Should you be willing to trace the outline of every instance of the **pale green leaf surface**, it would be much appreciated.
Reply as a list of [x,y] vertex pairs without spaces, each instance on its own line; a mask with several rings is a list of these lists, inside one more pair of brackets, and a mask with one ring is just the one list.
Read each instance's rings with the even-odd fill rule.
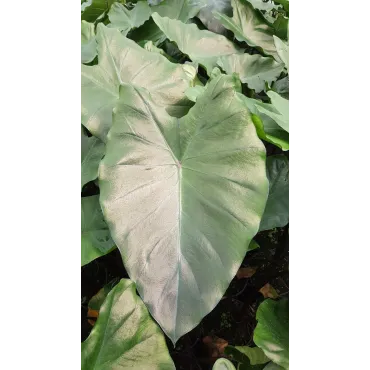
[[104,220],[99,201],[99,195],[86,197],[81,198],[81,264],[82,266],[101,256],[105,255],[114,249],[114,243],[112,239],[107,225]]
[[275,45],[278,55],[279,59],[284,63],[286,68],[289,74],[289,47],[287,43],[286,43],[276,36],[273,36]]
[[267,173],[269,181],[269,196],[266,204],[266,208],[260,225],[260,231],[272,229],[278,227],[282,227],[286,226],[289,220],[289,160],[283,155],[275,155],[273,156],[267,157],[266,163]]
[[248,249],[248,245],[258,230],[268,194],[268,183],[265,167],[265,147],[258,138],[247,109],[236,94],[235,89],[241,87],[237,76],[220,75],[212,80],[186,116],[178,119],[169,116],[163,107],[158,106],[144,89],[125,86],[121,88],[113,125],[109,133],[106,154],[100,165],[99,180],[102,208],[113,237],[121,252],[126,269],[151,313],[174,343],[183,335],[195,327],[219,302],[238,269]]
[[109,293],[100,309],[98,318],[89,336],[82,344],[81,360],[82,364],[82,370],[111,370],[115,369],[146,370],[175,370],[174,364],[168,352],[163,334],[160,329],[152,320],[145,306],[135,292],[135,285],[129,279],[122,279]]
[[276,5],[272,0],[267,1],[259,0],[248,0],[248,1],[254,8],[259,10],[270,11],[274,9],[276,10],[282,7],[280,5]]
[[[151,6],[151,13],[157,12],[160,16],[178,20],[185,23],[197,14],[202,5],[202,0],[174,0],[168,1],[166,0],[157,5]],[[156,46],[165,41],[166,37],[151,17],[145,24],[133,31],[130,37],[137,42],[148,41],[152,41]]]
[[260,48],[264,53],[272,56],[279,61],[273,37],[273,29],[267,22],[261,13],[255,10],[249,2],[245,0],[230,0],[233,8],[233,17],[231,18],[221,13],[215,12],[215,17],[220,20],[225,27],[233,32],[237,40],[246,42],[250,46]]
[[180,21],[171,19],[166,17],[162,17],[155,12],[152,17],[158,26],[170,40],[176,42],[178,48],[192,60],[199,63],[206,68],[207,73],[209,76],[213,68],[217,66],[217,61],[220,56],[233,54],[243,52],[225,37],[206,30],[199,30],[195,24],[185,24]]
[[289,303],[287,299],[276,301],[271,299],[267,299],[261,303],[257,310],[256,318],[258,322],[254,332],[253,339],[257,346],[261,348],[267,357],[277,364],[287,369],[289,368]]
[[97,179],[98,175],[98,170],[99,164],[105,152],[105,144],[99,139],[95,137],[88,137],[82,130],[81,135],[81,188],[90,181]]
[[167,17],[173,19],[178,20],[185,23],[190,19],[197,15],[197,14],[203,5],[203,0],[170,0],[172,1],[165,0],[158,5],[151,7],[153,13],[156,12],[162,17]]
[[289,77],[287,76],[273,83],[271,87],[273,91],[274,91],[286,99],[289,99]]
[[190,103],[184,95],[185,89],[192,85],[188,71],[190,67],[171,63],[163,56],[157,53],[149,52],[124,36],[116,29],[108,28],[100,23],[97,27],[98,56],[99,64],[94,66],[82,66],[81,90],[82,94],[81,103],[82,124],[95,136],[99,138],[104,142],[112,123],[112,112],[119,96],[119,86],[123,83],[128,83],[134,86],[147,88],[157,102],[166,106],[170,114],[176,116],[181,116],[187,112]]
[[224,358],[219,358],[214,364],[212,368],[212,370],[236,370],[234,366],[231,361],[228,360]]
[[136,28],[142,25],[150,18],[151,13],[151,9],[146,1],[139,1],[132,10],[128,10],[125,6],[117,2],[112,5],[108,13],[108,16],[111,23],[109,26],[110,27],[118,28],[125,37],[132,28]]
[[185,92],[185,94],[190,101],[196,102],[196,100],[200,94],[201,95],[205,90],[205,87],[200,85],[199,85],[192,87],[188,88]]
[[94,28],[94,24],[86,22],[87,21],[82,21],[81,24],[81,62],[83,63],[87,63],[91,62],[96,56],[97,54],[96,45],[97,47]]
[[258,93],[265,90],[266,81],[269,85],[276,80],[284,69],[284,65],[275,61],[273,58],[268,57],[264,57],[258,54],[252,55],[244,53],[246,54],[236,54],[219,57],[217,64],[228,74],[237,73],[243,83],[246,83],[250,89],[254,89]]

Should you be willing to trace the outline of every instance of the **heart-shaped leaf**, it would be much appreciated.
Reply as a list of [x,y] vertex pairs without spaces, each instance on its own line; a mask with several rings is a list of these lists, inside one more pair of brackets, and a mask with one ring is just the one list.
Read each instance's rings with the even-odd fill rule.
[[231,18],[224,14],[215,12],[215,17],[220,20],[225,27],[233,32],[237,40],[246,42],[250,46],[259,48],[266,54],[273,56],[276,60],[280,61],[276,49],[273,38],[274,30],[268,23],[260,12],[254,9],[252,5],[247,0],[230,0],[233,8],[233,17]]
[[278,227],[282,227],[286,226],[289,220],[289,160],[283,155],[275,155],[267,158],[266,163],[267,173],[269,180],[269,196],[267,201],[265,211],[260,226],[260,231],[272,229]]
[[113,250],[115,247],[109,231],[102,214],[98,195],[86,197],[81,198],[81,266],[87,264],[93,260],[106,254]]
[[177,46],[183,53],[188,55],[192,61],[199,63],[206,68],[207,73],[209,76],[213,68],[217,66],[217,62],[218,58],[225,55],[229,55],[243,52],[225,37],[206,30],[199,30],[195,24],[185,24],[180,21],[172,19],[166,17],[162,17],[155,12],[152,16],[153,19],[169,40],[176,42]]
[[100,309],[98,318],[88,338],[82,343],[81,366],[82,370],[134,369],[141,370],[176,370],[173,362],[168,352],[163,334],[151,318],[145,306],[135,292],[135,285],[129,279],[122,279],[109,293]]
[[265,90],[266,81],[269,85],[276,80],[284,69],[284,65],[282,63],[278,63],[272,58],[268,57],[264,57],[258,54],[253,55],[247,54],[234,54],[232,55],[220,57],[217,63],[227,74],[237,73],[243,83],[247,83],[250,89],[254,89],[257,93]]
[[190,107],[190,103],[184,96],[184,91],[190,87],[196,73],[189,73],[191,66],[174,64],[170,62],[163,56],[157,53],[152,53],[144,49],[121,34],[117,29],[108,28],[99,22],[97,28],[98,58],[100,64],[92,66],[82,65],[81,91],[82,117],[82,124],[95,136],[105,142],[107,133],[112,123],[112,112],[119,96],[119,85],[126,82],[133,86],[144,87],[150,91],[157,102],[166,106],[171,115],[180,116],[184,115]]
[[258,230],[268,193],[268,184],[265,168],[265,147],[258,138],[247,108],[237,96],[235,89],[240,89],[240,82],[237,76],[219,75],[212,79],[187,115],[178,119],[169,116],[164,108],[156,104],[146,90],[129,86],[122,86],[113,125],[109,133],[106,154],[100,165],[99,176],[102,209],[114,239],[121,252],[126,269],[151,313],[174,343],[183,335],[195,327],[219,302],[242,262],[251,240]]
[[257,346],[261,348],[267,357],[277,364],[287,369],[289,368],[289,303],[287,299],[283,299],[279,301],[275,301],[271,299],[267,299],[261,303],[257,310],[256,317],[258,322],[254,332],[253,339]]

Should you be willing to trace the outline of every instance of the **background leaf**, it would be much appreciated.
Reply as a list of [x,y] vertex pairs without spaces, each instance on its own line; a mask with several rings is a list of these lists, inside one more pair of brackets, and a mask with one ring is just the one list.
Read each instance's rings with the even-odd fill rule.
[[277,52],[280,60],[284,63],[286,68],[289,74],[289,49],[288,44],[282,41],[279,37],[275,36],[274,37],[274,41]]
[[109,26],[111,27],[118,28],[125,37],[132,28],[137,28],[150,18],[151,13],[151,9],[146,1],[138,1],[132,10],[128,10],[125,6],[117,2],[112,5],[108,13],[108,16],[111,23]]
[[90,181],[97,179],[98,175],[98,170],[99,164],[105,152],[105,144],[99,139],[95,137],[87,137],[82,128],[81,137],[81,188]]
[[82,343],[82,370],[124,369],[151,370],[176,370],[167,349],[164,337],[161,331],[152,320],[145,306],[135,293],[135,286],[130,280],[122,279],[109,293],[101,307],[98,319],[86,341]]
[[254,9],[252,5],[247,0],[230,0],[233,8],[233,17],[231,18],[223,14],[215,12],[215,16],[225,27],[233,32],[237,40],[246,42],[250,46],[259,48],[264,53],[272,56],[279,61],[273,38],[273,28],[268,23],[260,12]]
[[155,13],[152,16],[158,26],[170,40],[176,42],[177,46],[183,53],[188,55],[190,59],[201,64],[206,70],[209,76],[213,68],[217,66],[217,61],[220,56],[233,54],[242,52],[233,43],[223,36],[211,32],[206,30],[199,30],[195,24],[185,24],[179,21],[164,17],[164,18]]
[[97,19],[102,17],[108,11],[110,7],[114,2],[116,0],[92,0],[90,5],[86,4],[83,8],[84,9],[81,15],[81,20],[84,20],[88,22],[95,22]]
[[81,62],[84,63],[89,63],[96,57],[97,53],[96,46],[97,46],[96,41],[94,28],[94,24],[86,22],[87,21],[82,21],[81,24]]
[[241,364],[248,365],[251,370],[256,368],[250,366],[264,364],[270,361],[270,360],[259,347],[237,346],[230,346],[230,345],[225,348],[224,353],[229,356],[234,360]]
[[105,142],[107,134],[112,123],[112,112],[119,96],[119,86],[123,83],[129,83],[133,86],[144,87],[150,91],[157,102],[166,106],[170,114],[177,116],[183,116],[190,107],[190,103],[184,95],[184,91],[191,85],[193,76],[190,76],[186,69],[191,67],[171,63],[162,55],[145,50],[132,41],[120,34],[119,30],[108,28],[98,23],[97,30],[98,54],[99,64],[92,66],[82,65],[82,76],[81,80],[82,86],[82,96],[81,100],[82,108],[82,124],[95,136]]
[[219,358],[214,364],[212,370],[236,370],[233,364],[228,360],[224,358]]
[[261,348],[267,357],[277,364],[287,369],[289,368],[289,304],[287,299],[284,299],[277,301],[271,299],[267,299],[260,304],[257,311],[256,318],[258,322],[254,332],[253,339],[257,346]]
[[267,174],[269,181],[269,196],[266,205],[265,212],[264,212],[260,226],[260,231],[272,229],[278,227],[283,227],[287,225],[289,220],[289,160],[283,155],[275,155],[267,157],[266,164]]
[[265,148],[257,136],[246,107],[237,97],[235,90],[241,86],[236,76],[219,75],[212,80],[186,116],[178,120],[169,116],[164,109],[154,103],[149,94],[144,89],[122,86],[120,98],[109,135],[106,154],[100,165],[99,180],[102,207],[114,239],[121,252],[126,269],[137,285],[138,291],[154,317],[174,343],[183,335],[195,327],[203,317],[211,311],[219,301],[239,268],[251,240],[258,230],[267,197],[268,187],[265,169]]
[[260,112],[259,108],[261,107],[267,110],[271,110],[275,113],[278,113],[272,106],[271,104],[267,104],[255,99],[253,99],[241,94],[238,94],[243,102],[248,108],[252,116],[252,120],[255,125],[257,133],[260,138],[273,144],[279,147],[283,150],[289,150],[289,133],[282,128],[270,117]]
[[99,203],[99,195],[86,197],[81,198],[81,264],[82,266],[101,256],[105,255],[115,248],[113,240],[111,238],[110,233],[103,217]]
[[284,65],[275,61],[275,60],[269,57],[264,57],[258,54],[252,55],[244,53],[246,54],[236,54],[220,57],[217,62],[220,67],[228,74],[237,73],[243,83],[246,83],[250,89],[254,89],[258,93],[265,90],[266,82],[270,85],[274,80],[275,82],[284,69]]

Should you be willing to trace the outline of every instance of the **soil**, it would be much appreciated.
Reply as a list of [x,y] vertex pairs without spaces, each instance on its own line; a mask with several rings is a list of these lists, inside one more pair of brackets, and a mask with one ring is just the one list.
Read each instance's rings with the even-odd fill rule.
[[[256,325],[255,315],[258,305],[264,298],[259,291],[266,283],[270,283],[277,291],[280,296],[288,297],[288,226],[259,233],[255,239],[261,247],[247,253],[242,265],[244,267],[248,266],[257,268],[256,272],[252,277],[241,279],[234,278],[222,299],[212,312],[206,316],[198,326],[179,340],[175,348],[169,339],[166,340],[168,348],[177,370],[211,370],[213,364],[217,357],[212,357],[208,346],[203,343],[204,336],[215,336],[223,339],[232,345],[253,345],[253,331]],[[123,265],[119,251],[115,250],[109,254],[95,260],[82,268],[82,302],[81,307],[82,341],[87,338],[92,328],[87,319],[87,304],[91,297],[97,293],[101,288],[115,278],[129,278]]]

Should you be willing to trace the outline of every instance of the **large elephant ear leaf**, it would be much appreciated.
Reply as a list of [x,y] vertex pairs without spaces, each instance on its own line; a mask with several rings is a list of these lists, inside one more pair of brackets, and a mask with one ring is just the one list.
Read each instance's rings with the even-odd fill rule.
[[109,293],[100,309],[98,318],[88,338],[82,343],[81,366],[82,370],[89,370],[94,369],[99,370],[116,369],[159,370],[176,370],[168,351],[163,334],[160,329],[152,320],[145,306],[135,292],[135,285],[129,279],[122,279]]
[[180,116],[184,115],[189,108],[189,103],[184,94],[185,90],[191,86],[194,75],[188,71],[191,66],[185,66],[169,62],[165,57],[157,53],[149,52],[121,34],[118,29],[108,28],[99,22],[96,35],[99,65],[90,66],[82,65],[81,91],[82,117],[82,123],[93,135],[99,137],[104,143],[112,122],[112,112],[119,96],[119,87],[121,83],[128,83],[134,86],[146,88],[160,104],[165,105],[171,115]]
[[169,116],[164,108],[156,104],[147,90],[126,85],[122,86],[114,117],[114,122],[108,136],[106,154],[100,165],[99,173],[100,199],[103,212],[115,241],[121,252],[126,269],[151,313],[174,343],[183,335],[195,327],[219,302],[242,262],[253,236],[257,233],[268,194],[268,183],[265,167],[265,149],[258,137],[247,108],[237,96],[236,89],[240,89],[240,82],[237,76],[220,75],[211,80],[187,115],[179,119]]
[[81,198],[81,266],[85,265],[93,260],[106,254],[112,251],[115,247],[114,243],[112,239],[107,225],[104,220],[99,202],[99,195],[86,197]]
[[274,30],[259,11],[254,9],[252,5],[247,0],[230,0],[233,8],[233,17],[231,18],[224,14],[215,12],[215,16],[225,27],[233,32],[237,40],[245,42],[250,46],[259,48],[265,54],[273,56],[276,60],[280,62],[280,59],[277,52],[273,38]]
[[286,369],[289,369],[289,301],[285,299],[279,301],[275,301],[271,299],[267,299],[260,304],[256,313],[257,325],[255,329],[253,339],[256,345],[262,349],[267,357],[271,359],[275,363]]
[[266,162],[267,172],[269,180],[269,196],[266,204],[266,208],[260,225],[260,231],[272,229],[278,227],[282,227],[286,226],[289,220],[289,160],[283,155],[275,155],[267,158]]
[[208,75],[210,75],[213,68],[217,66],[217,61],[219,57],[236,53],[241,53],[242,51],[235,46],[232,42],[225,37],[206,30],[201,30],[194,24],[184,24],[183,22],[166,17],[162,17],[157,13],[155,13],[151,16],[158,26],[167,37],[170,40],[175,42],[182,53],[187,54],[191,60],[199,63],[205,67]]

